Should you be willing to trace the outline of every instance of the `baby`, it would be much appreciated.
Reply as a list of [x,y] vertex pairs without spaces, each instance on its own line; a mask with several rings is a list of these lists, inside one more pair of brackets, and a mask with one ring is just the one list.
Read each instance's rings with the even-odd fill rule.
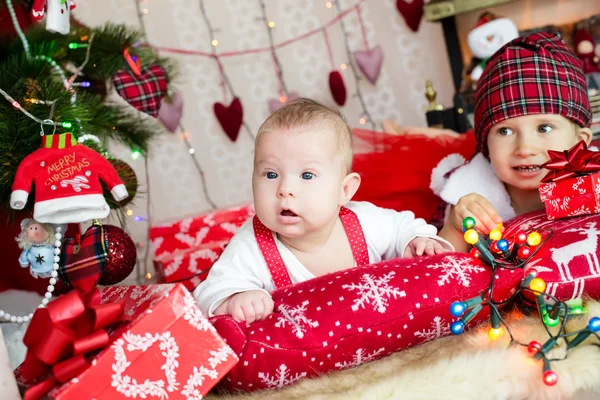
[[251,322],[265,318],[273,311],[274,304],[269,293],[277,288],[311,279],[325,274],[395,258],[438,254],[453,250],[452,244],[436,236],[436,229],[409,211],[400,212],[376,207],[370,203],[350,201],[360,185],[361,177],[351,171],[352,157],[352,134],[342,114],[310,99],[297,99],[275,112],[260,127],[256,140],[252,185],[256,216],[242,226],[210,271],[207,279],[195,289],[194,294],[202,313],[209,316],[228,314],[241,321]]

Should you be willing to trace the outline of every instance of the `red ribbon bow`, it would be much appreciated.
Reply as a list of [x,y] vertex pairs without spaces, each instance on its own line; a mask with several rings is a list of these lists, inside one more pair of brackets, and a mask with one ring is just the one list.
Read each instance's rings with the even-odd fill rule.
[[119,320],[123,312],[123,303],[100,304],[100,291],[96,288],[86,295],[82,295],[76,291],[72,291],[56,299],[43,308],[36,310],[23,340],[28,349],[27,355],[24,362],[19,367],[19,376],[27,381],[39,381],[42,377],[46,379],[28,389],[25,393],[24,400],[40,399],[58,383],[63,383],[73,378],[89,367],[89,362],[85,355],[105,347],[109,342],[109,336],[105,328]]
[[551,171],[540,181],[544,183],[553,182],[559,182],[563,180],[577,176],[585,175],[593,172],[600,171],[600,152],[596,152],[588,150],[585,141],[580,141],[569,150],[561,151],[548,150],[550,160],[541,166]]

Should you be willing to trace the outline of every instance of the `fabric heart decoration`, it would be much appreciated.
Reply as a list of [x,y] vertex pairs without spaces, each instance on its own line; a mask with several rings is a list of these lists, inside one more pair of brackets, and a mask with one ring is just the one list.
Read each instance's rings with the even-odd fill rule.
[[170,98],[166,96],[162,98],[158,118],[168,131],[172,133],[176,132],[181,120],[183,109],[183,98],[179,92],[175,92]]
[[166,92],[168,83],[166,70],[161,66],[156,64],[143,68],[140,75],[136,76],[133,72],[125,70],[120,70],[115,73],[112,79],[114,86],[119,95],[135,108],[156,118],[158,116],[162,98]]
[[58,271],[60,277],[66,284],[76,289],[81,293],[85,293],[94,288],[105,267],[108,256],[108,245],[105,234],[104,227],[100,225],[92,225],[80,238],[65,238],[63,242],[61,253],[60,267]]
[[235,142],[237,140],[243,121],[243,108],[240,99],[235,97],[229,106],[226,106],[218,102],[214,104],[214,113],[222,128],[231,141]]
[[383,59],[383,51],[380,45],[375,46],[377,47],[364,51],[358,50],[353,53],[355,61],[358,67],[370,83],[375,84],[379,76],[381,70]]
[[286,104],[295,99],[298,98],[298,94],[294,92],[290,92],[284,102],[279,99],[274,99],[270,100],[268,104],[270,113],[273,113],[282,107]]
[[396,7],[397,9],[404,19],[409,28],[414,32],[417,32],[424,12],[424,0],[396,0]]
[[342,76],[339,71],[331,71],[329,75],[329,87],[335,102],[340,106],[344,105],[346,101],[347,93],[344,81]]

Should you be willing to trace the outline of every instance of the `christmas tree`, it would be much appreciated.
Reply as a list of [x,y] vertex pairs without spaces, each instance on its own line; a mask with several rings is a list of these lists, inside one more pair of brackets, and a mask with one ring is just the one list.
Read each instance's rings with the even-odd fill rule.
[[[64,34],[49,31],[43,24],[32,23],[27,6],[15,0],[0,0],[0,203],[9,216],[15,217],[9,205],[13,180],[20,162],[27,156],[39,148],[41,136],[70,132],[81,142],[99,152],[113,164],[128,189],[130,200],[136,194],[137,182],[131,169],[124,162],[112,158],[106,149],[109,140],[114,140],[131,148],[133,154],[146,156],[151,138],[164,131],[161,125],[129,105],[106,100],[107,90],[116,74],[131,75],[131,71],[148,66],[155,66],[163,72],[165,82],[172,77],[173,67],[168,60],[159,58],[153,50],[142,43],[140,34],[122,25],[108,24],[98,28],[89,28],[70,18],[70,29]],[[105,188],[105,198],[112,209],[122,208],[124,203],[115,202]],[[33,210],[34,196],[30,196],[24,210]],[[14,26],[18,19],[19,27]]]

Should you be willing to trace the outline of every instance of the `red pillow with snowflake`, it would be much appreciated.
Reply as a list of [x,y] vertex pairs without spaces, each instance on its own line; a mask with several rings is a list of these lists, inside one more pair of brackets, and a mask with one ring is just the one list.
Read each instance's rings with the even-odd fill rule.
[[[267,319],[250,324],[238,323],[228,316],[217,316],[211,320],[219,333],[239,356],[240,360],[223,383],[227,388],[246,391],[285,386],[305,377],[313,377],[332,370],[354,367],[362,363],[383,357],[391,353],[450,333],[449,325],[454,319],[448,311],[452,302],[476,296],[489,286],[492,270],[467,254],[453,253],[428,257],[394,260],[338,272],[277,290],[272,293],[276,309]],[[496,300],[504,299],[515,290],[523,276],[522,270],[502,270],[497,272],[494,294]],[[478,318],[485,318],[485,313],[480,313]]]
[[539,277],[545,281],[547,285],[546,292],[560,300],[567,300],[577,298],[581,298],[584,294],[596,299],[600,298],[600,270],[598,240],[600,236],[600,214],[589,215],[557,220],[548,220],[544,210],[517,217],[505,223],[506,229],[504,237],[512,237],[517,231],[546,230],[552,229],[552,235],[529,262],[526,267],[526,271],[531,268],[536,269]]

